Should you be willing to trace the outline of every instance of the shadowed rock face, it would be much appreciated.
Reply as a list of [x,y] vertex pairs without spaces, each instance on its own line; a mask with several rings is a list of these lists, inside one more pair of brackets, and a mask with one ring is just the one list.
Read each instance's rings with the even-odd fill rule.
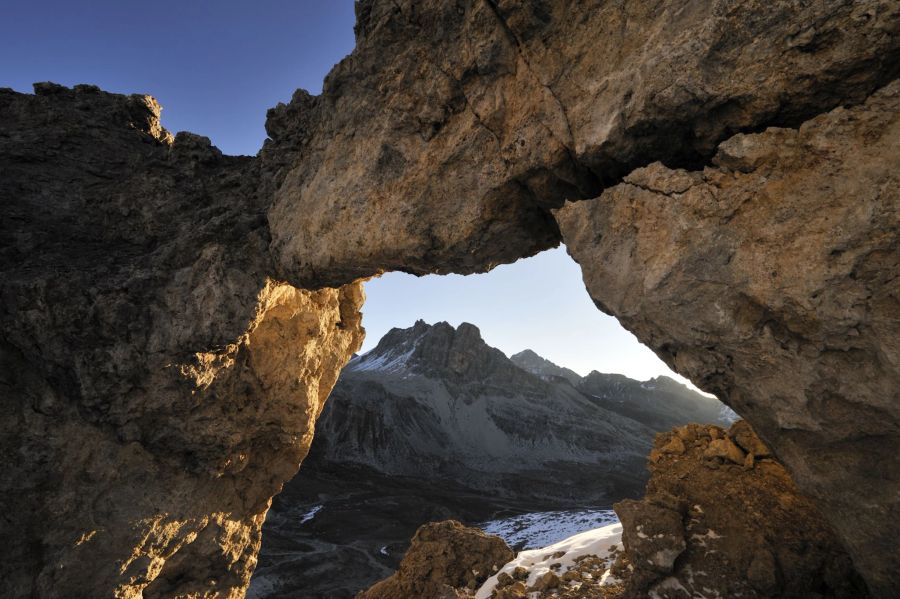
[[[224,157],[202,137],[162,131],[152,99],[43,85],[33,97],[0,89],[0,334],[3,452],[9,459],[2,478],[3,581],[12,596],[86,594],[101,596],[238,596],[252,569],[264,507],[305,454],[314,418],[339,370],[360,341],[358,277],[392,269],[418,273],[477,272],[557,244],[561,233],[584,268],[592,296],[680,371],[739,410],[758,430],[835,523],[874,592],[887,596],[897,583],[896,551],[878,549],[900,533],[896,511],[897,448],[896,247],[896,102],[887,91],[863,108],[813,120],[838,105],[860,103],[899,74],[900,10],[888,0],[794,2],[430,2],[381,0],[358,3],[358,49],[332,71],[319,98],[301,93],[269,113],[269,140],[257,159]],[[593,198],[626,176],[629,182],[553,219],[563,200]],[[732,135],[773,125],[794,127],[754,136]],[[641,238],[631,258],[613,246]],[[652,167],[627,174],[659,160],[694,172]],[[726,138],[713,169],[699,169]],[[672,251],[649,257],[647,247]],[[322,291],[297,291],[281,282]]]
[[900,405],[897,400],[900,387],[900,284],[895,275],[900,258],[900,84],[894,83],[873,96],[862,106],[834,111],[811,120],[797,130],[773,128],[757,135],[738,135],[721,144],[712,165],[702,171],[671,170],[657,164],[635,171],[596,200],[569,205],[556,214],[568,249],[582,267],[587,288],[600,308],[614,315],[673,368],[720,397],[754,425],[841,534],[874,591],[896,588],[899,565],[894,524],[900,517]]
[[[563,508],[590,505],[609,505],[622,497],[638,495],[646,479],[642,466],[654,432],[641,423],[624,416],[564,382],[546,381],[519,368],[499,350],[484,343],[476,326],[463,322],[457,329],[445,322],[429,325],[419,320],[412,328],[390,330],[373,350],[352,360],[344,370],[317,425],[317,436],[309,458],[315,469],[322,471],[345,464],[366,465],[381,473],[433,481],[433,487],[460,485],[480,492],[487,502],[516,501],[526,505]],[[657,395],[655,403],[664,403],[669,397]]]
[[243,596],[260,546],[260,529],[272,495],[295,473],[310,444],[313,424],[343,364],[362,342],[360,285],[306,292],[268,278],[267,233],[257,194],[258,170],[253,160],[224,157],[203,138],[180,134],[173,140],[158,125],[158,108],[152,98],[116,96],[88,87],[68,89],[42,84],[34,97],[0,91],[0,214],[0,327],[0,450],[7,457],[0,480],[0,536],[3,540],[0,592],[4,597],[104,597]]

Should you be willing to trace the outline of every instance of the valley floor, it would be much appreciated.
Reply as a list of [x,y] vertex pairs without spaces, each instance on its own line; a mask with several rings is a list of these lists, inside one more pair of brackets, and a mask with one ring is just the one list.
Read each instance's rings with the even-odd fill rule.
[[440,487],[415,479],[387,476],[361,466],[340,465],[329,470],[309,469],[300,473],[303,478],[287,486],[282,494],[276,497],[264,528],[264,539],[258,565],[247,595],[248,599],[347,599],[396,570],[415,530],[425,522],[456,519],[500,536],[514,549],[526,550],[553,544],[575,533],[618,522],[612,509],[590,508],[553,509],[551,504],[523,503],[492,497],[448,482]]

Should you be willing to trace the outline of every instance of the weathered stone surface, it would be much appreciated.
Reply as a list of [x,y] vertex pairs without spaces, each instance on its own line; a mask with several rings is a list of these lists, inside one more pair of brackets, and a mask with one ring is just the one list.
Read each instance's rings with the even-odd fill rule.
[[757,458],[767,457],[771,455],[770,451],[766,445],[759,439],[748,423],[744,420],[740,420],[730,427],[728,433],[728,437],[739,447],[749,454]]
[[390,577],[357,594],[357,599],[407,599],[413,597],[428,597],[455,596],[456,589],[475,589],[500,567],[515,557],[515,553],[499,537],[488,535],[477,529],[466,527],[455,521],[448,521],[425,524],[417,532],[397,571]]
[[634,168],[657,160],[690,165],[711,155],[719,141],[736,131],[774,124],[795,123],[845,102],[858,102],[900,73],[900,11],[892,0],[800,2],[760,0],[698,2],[629,0],[624,2],[473,1],[368,0],[357,4],[357,48],[330,73],[319,98],[298,91],[291,103],[271,109],[266,127],[271,139],[262,152],[266,168],[281,183],[268,216],[272,228],[274,256],[284,276],[298,284],[338,284],[388,269],[419,273],[476,272],[557,245],[558,231],[547,211],[567,199],[590,198]]
[[[33,97],[0,90],[0,328],[3,452],[9,458],[0,481],[5,547],[2,578],[13,594],[128,593],[226,596],[239,593],[252,566],[263,505],[304,454],[311,422],[340,366],[359,341],[358,288],[294,293],[274,281],[307,287],[336,286],[382,270],[471,273],[553,246],[561,234],[549,211],[567,199],[589,199],[628,175],[628,182],[560,216],[564,237],[582,264],[593,297],[681,372],[733,405],[752,422],[834,521],[875,591],[888,597],[897,585],[898,490],[897,203],[896,87],[873,98],[865,109],[842,109],[799,128],[732,136],[770,126],[795,126],[836,106],[857,104],[900,74],[900,10],[892,0],[653,2],[460,2],[368,0],[358,4],[358,49],[332,72],[319,98],[300,93],[268,115],[269,141],[258,159],[224,157],[202,137],[184,133],[172,140],[159,125],[152,100],[42,84]],[[251,336],[271,321],[274,356],[253,359]],[[296,375],[269,383],[265,362],[296,365]],[[719,148],[715,168],[673,172],[651,162],[698,169]]]
[[899,585],[900,555],[895,551],[900,519],[900,328],[900,280],[895,277],[900,256],[900,84],[895,82],[870,98],[862,107],[840,108],[804,123],[798,130],[773,128],[757,135],[737,135],[721,144],[712,165],[702,171],[670,170],[658,163],[638,170],[594,201],[571,204],[556,214],[569,252],[582,267],[586,285],[597,306],[613,315],[676,370],[717,395],[750,421],[838,530],[874,592],[887,596]]
[[705,455],[708,457],[721,458],[735,464],[744,464],[746,460],[746,454],[729,439],[716,439],[712,440],[706,450]]
[[172,138],[158,124],[158,107],[151,97],[109,95],[87,85],[70,89],[43,83],[32,96],[0,91],[0,281],[0,449],[6,458],[0,480],[1,593],[5,597],[240,597],[248,584],[260,542],[260,529],[271,497],[293,475],[309,447],[314,422],[340,369],[362,340],[359,311],[363,298],[360,285],[309,292],[270,279],[266,226],[258,196],[259,178],[253,160],[224,157],[203,138],[185,133]]
[[633,500],[626,500],[616,504],[615,509],[623,527],[623,542],[630,553],[631,560],[638,562],[638,570],[648,569],[659,574],[667,574],[672,571],[676,560],[686,548],[685,533],[681,514],[674,509]]
[[[625,581],[624,597],[670,597],[705,596],[767,598],[772,597],[795,598],[822,597],[856,599],[868,596],[863,583],[837,537],[810,499],[801,494],[782,465],[770,459],[758,462],[751,471],[727,462],[717,469],[705,468],[707,448],[716,441],[706,427],[691,425],[657,437],[657,450],[687,430],[694,439],[683,455],[662,455],[658,461],[649,463],[651,478],[642,501],[627,500],[614,505],[623,525],[624,550],[612,570]],[[757,444],[763,445],[743,420],[732,426]]]

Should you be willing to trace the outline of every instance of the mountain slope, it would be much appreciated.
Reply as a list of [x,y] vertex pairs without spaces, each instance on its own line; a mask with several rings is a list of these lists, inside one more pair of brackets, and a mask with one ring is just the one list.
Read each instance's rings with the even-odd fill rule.
[[668,377],[662,376],[640,382],[618,374],[607,374],[593,371],[579,382],[577,388],[606,409],[635,420],[658,432],[667,431],[674,427],[693,422],[717,424],[727,426],[737,417],[729,408],[714,398],[706,396]]
[[477,328],[465,322],[456,329],[444,322],[429,326],[420,320],[411,329],[392,329],[372,351],[349,362],[317,425],[316,440],[305,468],[317,462],[365,464],[387,474],[459,480],[472,487],[506,495],[577,502],[600,501],[639,489],[645,479],[643,461],[654,433],[646,426],[607,408],[569,385],[547,380],[519,368],[500,351],[485,344]]

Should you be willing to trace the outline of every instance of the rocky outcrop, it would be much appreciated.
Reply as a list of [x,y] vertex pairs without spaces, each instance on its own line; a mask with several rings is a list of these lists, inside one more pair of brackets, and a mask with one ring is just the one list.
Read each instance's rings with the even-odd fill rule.
[[611,571],[623,580],[625,597],[676,597],[693,596],[806,598],[810,597],[857,598],[868,596],[865,587],[836,536],[812,502],[799,492],[783,466],[771,458],[768,450],[745,421],[738,421],[728,431],[714,426],[688,425],[658,436],[648,464],[652,475],[643,500],[625,500],[614,507],[621,520],[624,547]]
[[475,589],[501,566],[515,557],[514,552],[498,537],[486,534],[477,529],[466,527],[455,521],[448,521],[424,524],[416,533],[397,571],[388,578],[357,594],[357,599],[407,599],[413,597],[454,599],[459,596],[468,596],[468,591]]
[[298,91],[290,103],[271,109],[266,125],[271,139],[262,153],[267,165],[280,168],[284,178],[269,214],[274,255],[284,277],[300,284],[338,284],[389,269],[417,273],[476,273],[556,245],[560,236],[548,210],[568,199],[591,198],[635,168],[658,160],[677,165],[698,164],[713,154],[718,143],[735,132],[773,125],[794,125],[842,103],[859,102],[900,73],[900,13],[892,0],[798,2],[758,0],[721,0],[700,4],[669,0],[610,2],[473,0],[456,3],[413,0],[386,1],[368,0],[357,4],[356,49],[330,73],[318,98]]
[[206,139],[184,133],[173,138],[158,125],[159,107],[151,97],[109,95],[87,85],[70,89],[42,83],[33,97],[0,90],[0,215],[0,402],[0,448],[7,459],[0,480],[1,594],[5,597],[242,597],[256,561],[262,523],[271,498],[296,471],[312,440],[313,424],[343,364],[362,342],[360,285],[306,292],[269,278],[268,236],[259,193],[260,176],[254,160],[222,156]]
[[811,120],[798,129],[773,128],[759,134],[734,136],[720,146],[711,166],[701,171],[671,170],[657,163],[636,171],[596,200],[569,205],[556,215],[568,249],[582,267],[587,288],[597,305],[615,316],[672,367],[725,400],[755,427],[842,536],[873,590],[884,593],[895,587],[900,557],[894,549],[900,508],[900,405],[897,401],[900,387],[900,286],[895,272],[900,260],[900,84],[894,83],[854,109],[841,108]]

